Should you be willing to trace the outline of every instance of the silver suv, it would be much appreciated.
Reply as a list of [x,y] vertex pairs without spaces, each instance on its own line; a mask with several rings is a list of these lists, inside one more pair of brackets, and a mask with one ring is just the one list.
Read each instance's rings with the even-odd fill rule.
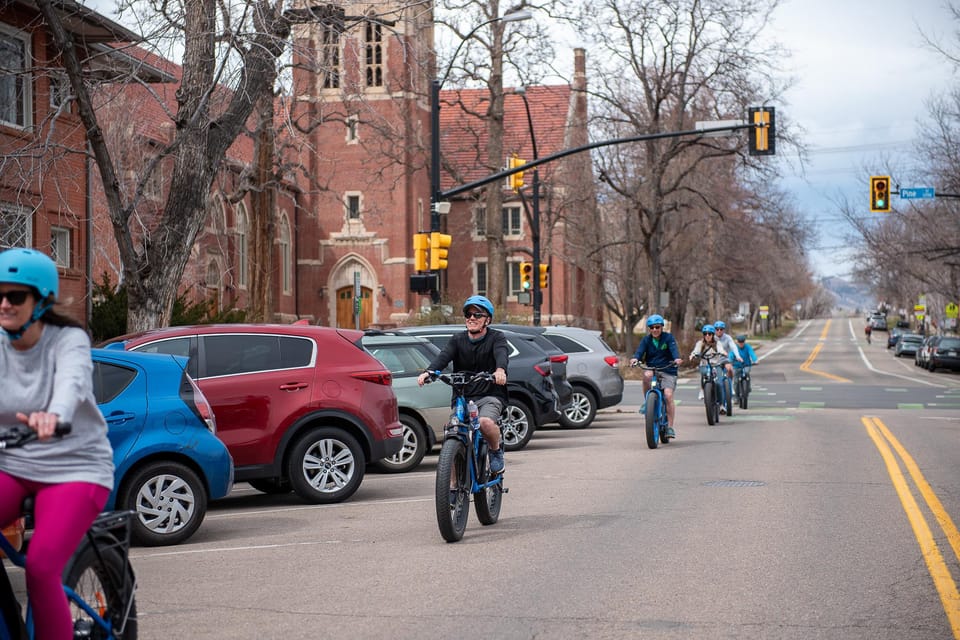
[[585,428],[591,424],[598,410],[619,404],[623,397],[624,382],[619,369],[619,357],[604,341],[599,331],[567,326],[534,327],[515,325],[501,325],[515,332],[538,333],[549,340],[568,356],[567,369],[567,379],[573,388],[572,401],[564,410],[559,420],[562,426],[573,428]]

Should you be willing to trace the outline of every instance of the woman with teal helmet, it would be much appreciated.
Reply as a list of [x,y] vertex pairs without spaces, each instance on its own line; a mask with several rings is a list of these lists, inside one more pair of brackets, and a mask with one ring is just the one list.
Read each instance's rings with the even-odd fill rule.
[[[53,310],[60,289],[57,266],[49,257],[33,249],[15,248],[0,252],[0,368],[0,375],[5,381],[5,392],[0,395],[0,429],[24,424],[36,431],[41,441],[18,448],[0,451],[0,526],[6,526],[18,519],[24,497],[34,496],[35,529],[28,548],[25,577],[33,608],[37,638],[73,638],[73,625],[61,578],[65,565],[92,522],[104,506],[113,486],[113,453],[107,437],[107,426],[93,396],[93,370],[89,337],[78,322]],[[61,439],[50,439],[58,422],[71,423],[71,433]]]

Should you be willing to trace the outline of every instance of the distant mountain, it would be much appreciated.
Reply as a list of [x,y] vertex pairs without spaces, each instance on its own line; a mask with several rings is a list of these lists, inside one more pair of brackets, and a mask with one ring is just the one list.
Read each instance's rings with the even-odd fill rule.
[[830,276],[821,278],[820,284],[825,289],[833,294],[836,300],[835,304],[838,309],[842,311],[852,312],[858,309],[862,312],[874,309],[876,305],[876,300],[867,286],[862,283],[851,282],[839,277]]

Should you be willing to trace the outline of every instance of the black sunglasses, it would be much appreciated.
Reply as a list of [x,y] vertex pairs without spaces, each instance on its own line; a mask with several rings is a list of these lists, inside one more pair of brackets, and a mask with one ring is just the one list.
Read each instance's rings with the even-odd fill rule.
[[11,305],[18,306],[23,304],[27,299],[30,294],[30,291],[18,290],[19,291],[0,292],[0,303],[5,298]]
[[467,319],[473,318],[478,319],[488,317],[487,314],[478,312],[464,312],[464,317]]
[[663,325],[655,324],[656,325],[651,325],[650,329],[662,329],[663,327]]

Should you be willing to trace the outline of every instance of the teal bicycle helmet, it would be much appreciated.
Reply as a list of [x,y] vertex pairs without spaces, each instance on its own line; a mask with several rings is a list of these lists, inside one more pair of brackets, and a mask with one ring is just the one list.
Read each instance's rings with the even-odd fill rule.
[[11,248],[0,253],[0,283],[11,283],[31,287],[39,297],[39,301],[35,306],[30,319],[16,331],[4,330],[12,341],[19,340],[25,331],[51,308],[55,302],[59,291],[59,276],[57,267],[53,260],[41,252],[26,248]]
[[475,306],[479,307],[487,312],[491,318],[494,316],[494,307],[491,301],[484,296],[474,295],[467,298],[463,305],[462,311],[466,311],[467,308],[471,306]]
[[656,324],[663,325],[665,324],[665,320],[662,316],[658,314],[650,315],[645,323],[648,328]]
[[716,321],[713,326],[717,329],[726,329],[726,325],[725,322],[721,321]]
[[710,324],[706,324],[701,327],[701,332],[704,334],[708,334],[715,335],[716,329],[714,325]]

